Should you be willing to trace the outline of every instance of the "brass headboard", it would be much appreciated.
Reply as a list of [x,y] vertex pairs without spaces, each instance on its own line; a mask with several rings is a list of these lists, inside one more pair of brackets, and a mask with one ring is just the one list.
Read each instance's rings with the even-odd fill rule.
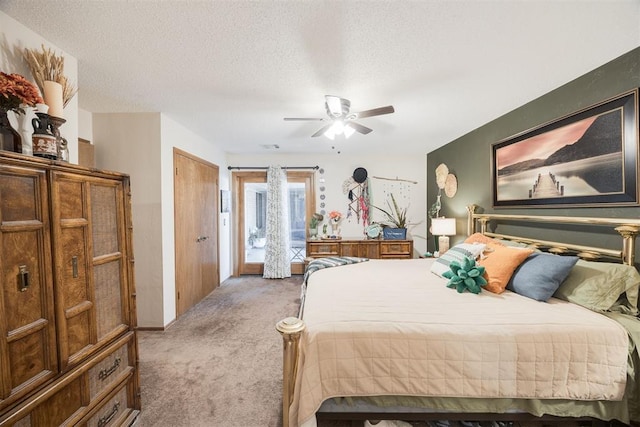
[[[477,231],[490,237],[522,242],[537,247],[543,248],[549,252],[559,254],[575,254],[585,260],[615,259],[625,264],[635,265],[635,240],[640,230],[640,219],[618,218],[576,217],[499,214],[481,214],[476,212],[479,206],[472,204],[467,207],[468,213],[467,232],[469,236]],[[622,250],[615,250],[591,246],[576,245],[559,242],[540,240],[533,238],[513,236],[490,232],[487,228],[488,221],[502,221],[515,222],[541,222],[559,224],[567,224],[595,226],[611,226],[622,236]]]

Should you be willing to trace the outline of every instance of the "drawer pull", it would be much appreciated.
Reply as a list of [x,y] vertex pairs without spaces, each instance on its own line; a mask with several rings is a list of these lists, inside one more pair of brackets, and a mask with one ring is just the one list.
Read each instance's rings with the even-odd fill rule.
[[114,372],[117,370],[120,365],[121,361],[121,357],[117,357],[111,367],[101,370],[99,374],[99,378],[100,380],[104,380]]
[[114,417],[118,412],[120,406],[120,402],[116,402],[113,407],[109,414],[106,415],[98,420],[98,427],[103,427],[107,425]]
[[28,289],[29,285],[29,272],[26,265],[20,265],[19,268],[19,290],[20,292],[24,292]]
[[72,270],[73,278],[78,278],[78,258],[77,256],[73,256],[72,259]]

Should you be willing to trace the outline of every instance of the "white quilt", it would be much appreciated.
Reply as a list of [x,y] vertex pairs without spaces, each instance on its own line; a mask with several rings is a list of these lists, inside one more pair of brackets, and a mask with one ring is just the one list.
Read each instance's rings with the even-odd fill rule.
[[301,346],[294,398],[290,413],[291,426],[314,425],[314,414],[325,399],[340,396],[403,395],[488,398],[520,398],[594,400],[621,400],[625,389],[628,348],[627,332],[615,321],[576,305],[552,298],[548,303],[538,302],[508,291],[499,295],[484,291],[480,294],[460,293],[445,286],[447,281],[429,272],[431,259],[377,260],[318,271],[309,278],[303,318],[307,327],[301,338]]

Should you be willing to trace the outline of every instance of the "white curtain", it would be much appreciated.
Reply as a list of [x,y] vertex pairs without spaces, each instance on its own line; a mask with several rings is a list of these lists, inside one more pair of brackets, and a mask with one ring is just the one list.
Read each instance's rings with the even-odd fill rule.
[[264,270],[263,277],[273,279],[285,278],[291,276],[291,268],[289,251],[290,249],[290,228],[289,219],[287,178],[285,170],[278,166],[269,166],[267,174],[267,195],[266,218],[266,236]]

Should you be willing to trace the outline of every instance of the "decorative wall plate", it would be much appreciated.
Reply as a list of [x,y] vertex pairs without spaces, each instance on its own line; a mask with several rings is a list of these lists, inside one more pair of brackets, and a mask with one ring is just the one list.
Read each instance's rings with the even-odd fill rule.
[[451,198],[452,197],[456,194],[458,185],[457,184],[457,178],[452,174],[448,174],[445,182],[444,191],[447,196]]
[[444,189],[446,179],[449,173],[448,167],[443,163],[442,163],[436,168],[435,172],[436,176],[436,181],[439,189]]

